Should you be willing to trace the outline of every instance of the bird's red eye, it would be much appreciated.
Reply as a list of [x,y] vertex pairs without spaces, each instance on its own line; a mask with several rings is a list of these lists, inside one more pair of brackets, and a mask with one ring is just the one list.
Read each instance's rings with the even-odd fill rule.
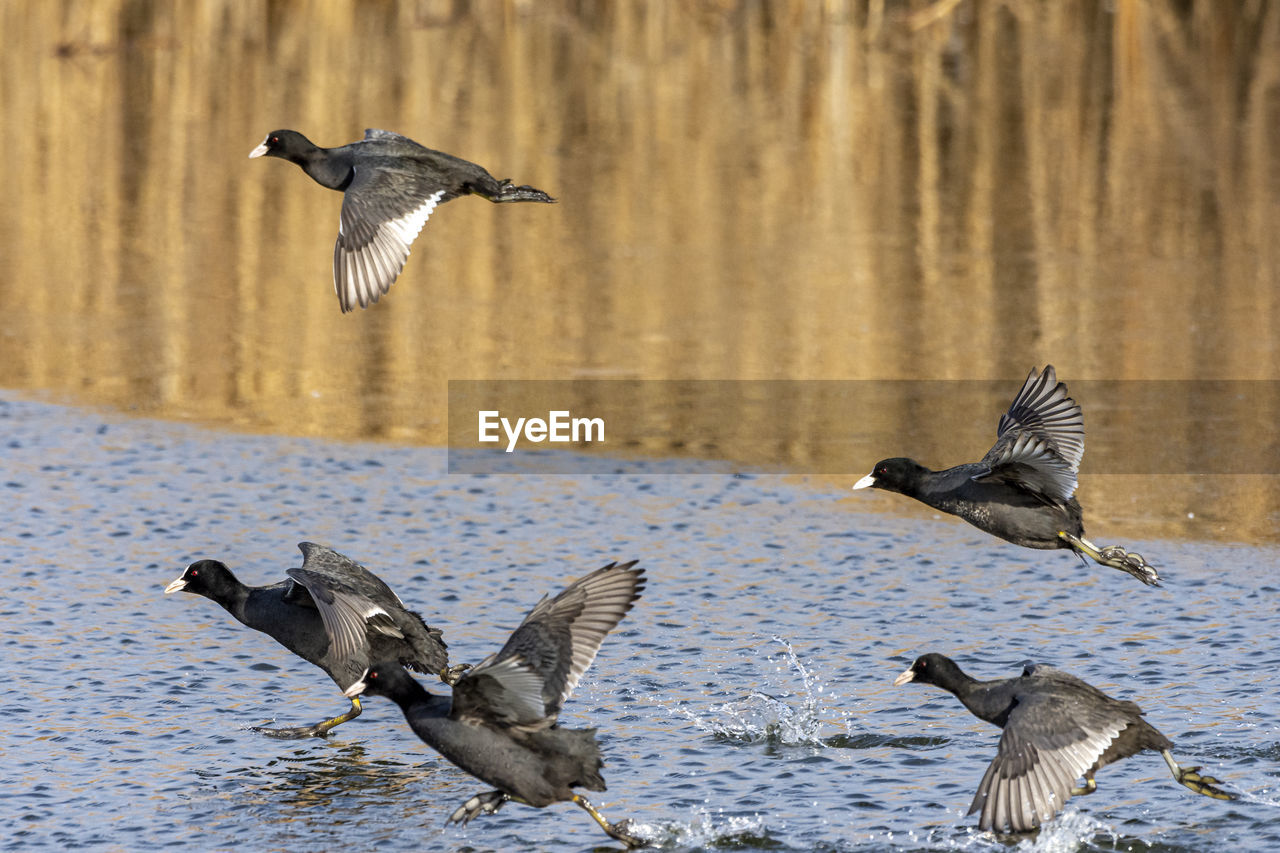
[[273,136],[270,141],[274,144],[279,142],[279,138]]
[[192,570],[190,573],[191,577],[195,577],[198,576],[198,570]]

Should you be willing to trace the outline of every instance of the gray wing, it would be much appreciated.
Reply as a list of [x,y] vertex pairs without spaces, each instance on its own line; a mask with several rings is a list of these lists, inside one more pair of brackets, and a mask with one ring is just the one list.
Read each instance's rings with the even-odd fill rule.
[[1051,665],[1042,663],[1029,663],[1024,665],[1022,677],[1030,677],[1045,678],[1068,684],[1105,697],[1100,691],[1078,677]]
[[[381,656],[393,652],[400,663],[418,672],[437,673],[448,664],[447,647],[439,630],[428,625],[419,614],[407,608],[397,594],[383,581],[363,566],[331,548],[303,541],[298,545],[304,556],[303,567],[287,573],[313,595],[332,645],[329,655],[335,669],[353,682],[370,662],[374,644],[379,646]],[[398,642],[389,648],[374,642],[379,637]]]
[[603,639],[628,612],[644,587],[643,571],[632,562],[621,564],[613,563],[580,579],[552,598],[544,597],[530,612],[499,652],[485,659],[458,682],[454,689],[453,712],[454,717],[533,728],[552,726],[564,702],[596,656]]
[[354,683],[370,664],[370,646],[368,633],[372,631],[397,639],[403,639],[404,635],[386,610],[363,595],[335,584],[331,578],[305,569],[292,568],[286,571],[289,577],[306,588],[317,606],[330,642],[330,647],[326,656],[335,675],[341,674],[340,685],[344,689]]
[[1019,832],[1032,830],[1058,813],[1070,796],[1077,780],[1094,765],[1107,748],[1126,726],[1125,722],[1103,712],[1086,708],[1053,691],[1021,694],[1006,723],[995,758],[986,770],[968,813],[980,812],[979,829],[1001,832],[1010,829]]
[[1067,393],[1066,385],[1058,381],[1052,364],[1038,374],[1033,368],[1007,412],[999,420],[996,442],[980,463],[986,470],[973,476],[975,480],[1002,480],[1013,482],[1055,501],[1069,501],[1077,488],[1077,475],[1084,448],[1084,428],[1081,407]]
[[357,303],[362,309],[388,291],[407,261],[411,245],[446,192],[429,177],[396,166],[393,160],[385,160],[375,167],[355,166],[353,179],[344,193],[338,236],[334,251],[334,286],[343,312],[352,311]]
[[400,134],[394,132],[378,129],[369,128],[365,130],[364,140],[378,140],[404,142],[410,143],[416,145],[412,140]]
[[304,556],[303,568],[318,575],[330,578],[336,583],[350,586],[368,598],[383,598],[402,607],[403,603],[396,593],[384,582],[362,565],[346,556],[326,546],[310,542],[302,542],[297,545]]

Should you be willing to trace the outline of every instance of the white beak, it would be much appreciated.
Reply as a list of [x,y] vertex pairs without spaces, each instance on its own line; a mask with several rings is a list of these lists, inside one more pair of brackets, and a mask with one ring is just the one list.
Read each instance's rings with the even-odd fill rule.
[[914,680],[914,671],[910,668],[909,668],[897,676],[893,682],[894,686],[901,686]]
[[[348,698],[353,698],[362,694],[368,686],[364,680],[364,673],[362,677],[342,692]],[[365,674],[368,674],[366,669]]]
[[268,153],[268,147],[265,138],[264,141],[254,148],[249,155],[250,160],[264,155]]
[[183,590],[186,586],[186,581],[181,576],[167,585],[164,590],[164,594],[168,594]]
[[852,486],[852,490],[858,490],[867,488],[875,485],[875,481],[874,472],[863,477]]

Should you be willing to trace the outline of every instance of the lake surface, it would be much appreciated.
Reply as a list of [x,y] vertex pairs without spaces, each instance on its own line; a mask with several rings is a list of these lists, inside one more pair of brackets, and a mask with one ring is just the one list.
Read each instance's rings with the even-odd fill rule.
[[460,830],[442,823],[452,809],[485,787],[437,757],[413,736],[392,704],[377,699],[325,741],[283,742],[247,730],[249,725],[314,722],[347,706],[328,678],[202,598],[160,592],[194,558],[222,558],[249,583],[272,583],[300,561],[294,542],[324,541],[368,565],[446,635],[454,660],[474,662],[494,650],[541,595],[613,559],[640,559],[650,585],[566,705],[562,722],[601,729],[609,790],[595,799],[611,818],[633,817],[644,834],[672,850],[997,850],[1013,844],[979,833],[963,814],[999,736],[938,689],[890,686],[917,653],[943,650],[982,678],[1014,673],[1026,660],[1051,661],[1143,706],[1186,763],[1201,764],[1243,796],[1231,804],[1198,797],[1175,784],[1156,754],[1134,758],[1100,772],[1098,793],[1071,801],[1064,818],[1020,846],[1036,850],[1271,850],[1280,842],[1277,614],[1277,548],[1163,541],[1127,541],[1162,565],[1166,587],[1147,590],[1119,572],[1001,544],[954,520],[906,519],[862,511],[861,501],[772,477],[652,472],[625,476],[445,476],[442,449],[240,435],[4,398],[0,407],[6,454],[0,538],[3,695],[9,721],[0,733],[5,848],[206,849],[587,850],[609,841],[581,811],[566,803],[538,811],[513,804]]

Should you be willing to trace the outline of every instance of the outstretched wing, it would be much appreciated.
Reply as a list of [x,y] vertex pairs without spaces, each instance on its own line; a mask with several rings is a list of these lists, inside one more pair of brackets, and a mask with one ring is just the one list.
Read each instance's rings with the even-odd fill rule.
[[1077,486],[1077,474],[1084,447],[1083,415],[1080,406],[1068,395],[1065,384],[1058,381],[1053,365],[1047,365],[1042,372],[1031,371],[1007,412],[999,420],[996,442],[980,463],[986,469],[974,475],[975,480],[1000,480],[1016,484],[1050,501],[1063,502],[1070,500]]
[[499,652],[485,659],[457,683],[454,689],[453,716],[484,722],[535,728],[553,725],[561,707],[595,657],[604,638],[629,611],[645,585],[643,572],[634,561],[624,564],[613,563],[583,577],[552,598],[544,597],[530,612]]
[[982,829],[1028,831],[1053,817],[1070,797],[1077,780],[1094,765],[1127,724],[1123,719],[1087,708],[1071,700],[1068,694],[1040,691],[1020,693],[1007,721],[994,759],[986,770],[968,813],[981,812],[978,826]]
[[352,311],[357,304],[363,308],[387,292],[403,268],[413,242],[446,192],[434,178],[398,166],[389,158],[373,166],[355,166],[353,179],[345,191],[334,255],[334,286],[343,312]]

